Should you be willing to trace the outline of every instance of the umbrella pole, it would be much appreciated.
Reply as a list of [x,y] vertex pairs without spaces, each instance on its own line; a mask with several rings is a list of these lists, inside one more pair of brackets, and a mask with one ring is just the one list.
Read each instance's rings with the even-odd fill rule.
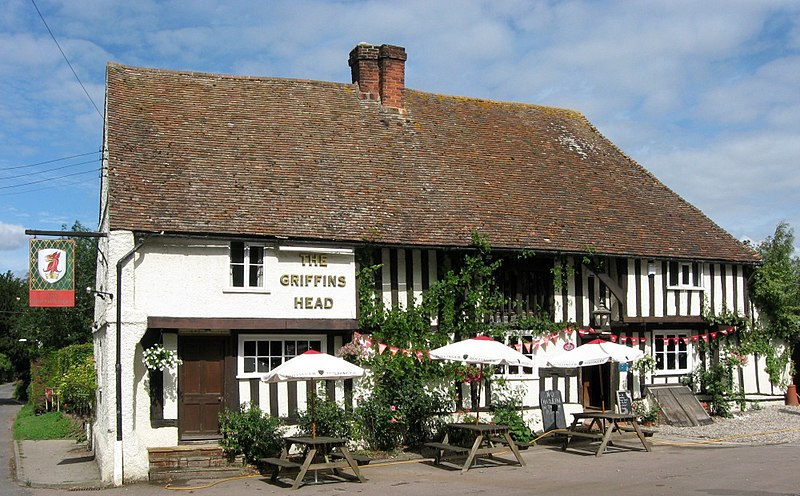
[[312,439],[316,439],[316,414],[315,410],[316,394],[316,382],[313,378],[311,381],[312,387],[310,402],[309,406],[312,425],[311,426],[311,433]]
[[483,366],[482,362],[479,366],[479,373],[478,394],[476,408],[476,415],[475,424],[478,425],[479,423],[480,408],[481,394],[481,388],[483,381]]

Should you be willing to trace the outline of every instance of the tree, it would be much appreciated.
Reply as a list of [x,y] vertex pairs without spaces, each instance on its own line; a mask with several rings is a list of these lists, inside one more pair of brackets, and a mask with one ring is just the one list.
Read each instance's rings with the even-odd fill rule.
[[[786,223],[781,223],[776,227],[775,234],[759,244],[758,250],[762,258],[762,264],[754,275],[751,290],[751,298],[758,307],[761,321],[760,328],[755,332],[761,334],[768,341],[780,340],[786,343],[786,350],[779,357],[772,353],[773,361],[772,368],[768,363],[768,371],[774,384],[781,381],[775,377],[780,368],[784,369],[800,337],[800,259],[794,255],[794,232]],[[774,351],[775,347],[769,347]]]
[[2,379],[7,380],[19,377],[28,369],[28,345],[19,341],[23,336],[19,335],[17,323],[27,309],[27,294],[25,281],[14,276],[9,270],[6,274],[0,275],[0,355],[8,360],[7,366],[3,368],[4,372]]

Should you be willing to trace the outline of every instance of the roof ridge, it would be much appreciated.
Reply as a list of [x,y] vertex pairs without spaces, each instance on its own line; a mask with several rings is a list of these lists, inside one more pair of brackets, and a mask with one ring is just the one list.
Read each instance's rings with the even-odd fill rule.
[[134,71],[147,72],[152,74],[175,75],[179,75],[195,77],[204,77],[228,80],[276,81],[288,81],[308,83],[313,83],[323,85],[350,87],[358,88],[357,83],[346,83],[331,81],[309,79],[272,76],[263,76],[243,75],[176,69],[169,69],[135,66],[109,61],[106,68],[117,68],[129,71]]
[[461,101],[469,101],[482,102],[494,105],[499,105],[513,107],[535,108],[547,112],[557,112],[567,114],[571,114],[575,117],[580,119],[588,123],[589,121],[583,113],[577,110],[564,107],[560,107],[524,102],[518,102],[502,100],[497,100],[488,98],[446,94],[431,92],[409,88],[406,88],[406,90],[435,97],[442,99],[446,98]]

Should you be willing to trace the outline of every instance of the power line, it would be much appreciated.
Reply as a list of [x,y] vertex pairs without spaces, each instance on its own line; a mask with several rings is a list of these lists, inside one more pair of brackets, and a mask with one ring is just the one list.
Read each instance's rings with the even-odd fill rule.
[[0,180],[6,180],[15,179],[23,177],[41,174],[78,166],[97,162],[95,160],[86,161],[72,164],[65,165],[44,170],[24,173],[13,176],[4,177],[0,177]]
[[[88,183],[83,180],[77,180],[75,181],[64,181],[57,184],[50,185],[46,185],[41,187],[12,192],[8,191],[0,191],[0,197],[6,197],[34,193],[38,192],[52,189],[57,188],[62,188],[66,187],[84,185]],[[92,171],[86,171],[89,172],[94,172]]]
[[100,151],[94,151],[96,152],[91,152],[73,155],[71,156],[44,161],[32,164],[0,168],[0,171],[4,171],[35,167],[41,165],[43,165],[60,161],[68,160],[85,156],[101,153]]
[[83,174],[94,173],[100,172],[101,169],[95,169],[93,170],[85,171],[68,174],[52,178],[48,178],[30,182],[7,186],[1,186],[0,189],[7,189],[21,187],[56,180]]
[[30,0],[46,28],[59,50],[62,56],[68,65],[77,81],[101,118],[103,118],[103,114],[99,109],[81,81],[69,60],[68,59],[40,11],[34,0]]

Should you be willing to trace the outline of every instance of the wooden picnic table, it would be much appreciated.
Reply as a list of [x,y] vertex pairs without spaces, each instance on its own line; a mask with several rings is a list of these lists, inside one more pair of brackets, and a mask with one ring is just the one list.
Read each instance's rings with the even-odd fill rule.
[[[619,423],[625,423],[631,427],[647,452],[651,452],[651,445],[646,442],[635,415],[630,413],[620,413],[597,411],[587,411],[589,412],[572,413],[574,419],[564,435],[565,437],[562,447],[562,451],[566,450],[573,438],[586,438],[601,442],[594,456],[600,457],[606,450],[607,446],[611,444],[611,434],[616,433],[621,434],[625,430]],[[584,420],[592,420],[587,427],[582,425]],[[591,430],[595,426],[599,427],[597,431]]]
[[[441,443],[426,443],[427,446],[436,450],[434,463],[440,464],[443,458],[454,455],[461,456],[466,455],[466,459],[462,467],[461,473],[463,474],[467,472],[477,457],[487,456],[491,458],[495,454],[511,450],[520,466],[525,466],[524,460],[520,454],[517,444],[513,440],[510,435],[508,426],[496,424],[452,423],[446,425],[445,437]],[[471,447],[467,447],[449,443],[450,437],[469,438],[474,436]]]
[[[310,470],[316,471],[330,469],[337,475],[341,475],[338,469],[351,468],[359,482],[366,481],[361,474],[356,461],[348,449],[346,439],[321,436],[314,437],[308,436],[291,436],[284,438],[284,446],[279,458],[261,458],[260,462],[274,467],[271,477],[271,481],[275,482],[283,469],[299,469],[291,489],[297,489],[303,482],[306,473]],[[305,455],[301,463],[290,461],[289,456],[292,446],[297,446]]]

